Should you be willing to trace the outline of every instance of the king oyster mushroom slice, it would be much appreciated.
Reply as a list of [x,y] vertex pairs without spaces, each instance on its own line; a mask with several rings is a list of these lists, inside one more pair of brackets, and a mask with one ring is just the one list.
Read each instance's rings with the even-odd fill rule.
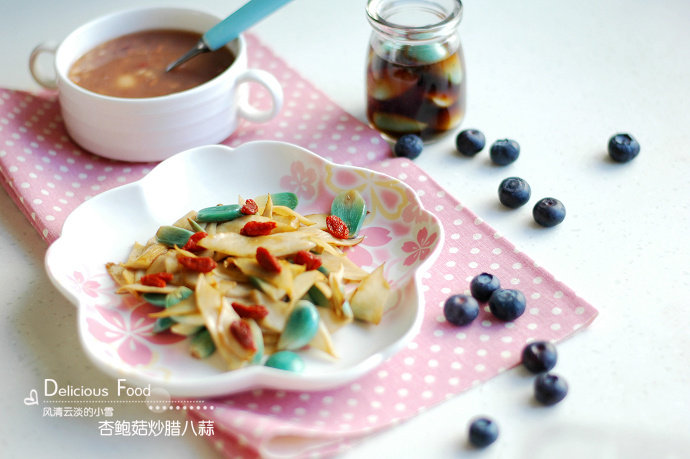
[[[228,349],[244,362],[248,362],[253,360],[257,352],[263,352],[263,344],[257,340],[257,335],[249,323],[254,321],[251,319],[242,319],[233,308],[230,301],[227,297],[222,297],[221,302],[221,308],[218,319],[218,333],[220,339]],[[250,335],[253,346],[252,348],[245,347],[233,334],[231,330],[233,323],[239,321],[243,321],[250,326],[251,333]],[[261,334],[259,329],[258,339],[261,340]]]
[[216,233],[223,233],[228,232],[235,233],[239,233],[246,223],[253,221],[260,222],[275,222],[276,226],[272,233],[295,231],[299,228],[290,220],[286,220],[280,217],[276,218],[276,217],[271,218],[260,215],[246,215],[230,221],[227,221],[217,226]]
[[[335,349],[331,335],[331,334],[327,326],[323,321],[319,320],[318,325],[317,332],[308,344],[313,348],[321,351],[335,358],[339,357]],[[316,308],[321,319],[321,310],[324,308]]]
[[278,334],[284,329],[287,318],[291,310],[292,305],[286,301],[276,300],[270,297],[264,293],[255,289],[249,297],[249,303],[254,304],[259,304],[267,308],[269,314],[260,321],[260,325],[267,333]]
[[171,306],[160,310],[154,313],[149,314],[150,317],[155,318],[179,316],[185,315],[198,314],[199,312],[194,295],[191,295],[186,298]]
[[[236,257],[233,262],[241,272],[250,278],[254,278],[268,283],[277,289],[281,290],[287,295],[292,296],[293,283],[294,277],[304,270],[304,266],[298,265],[294,265],[282,259],[277,261],[281,267],[280,272],[270,272],[266,270],[257,262],[256,257],[247,258],[243,257]],[[279,299],[280,297],[274,298]]]
[[317,282],[325,280],[325,277],[323,273],[317,270],[309,270],[301,273],[294,278],[292,294],[291,299],[293,304],[304,297],[314,284]]
[[360,267],[348,258],[347,257],[335,255],[329,252],[323,252],[320,256],[322,262],[322,266],[330,272],[337,272],[342,266],[343,270],[343,279],[351,281],[358,281],[363,279],[370,274],[367,271]]
[[298,212],[287,206],[281,205],[274,205],[273,210],[274,217],[281,216],[295,219],[301,224],[307,226],[312,226],[317,223],[313,221],[308,218],[309,217],[304,216]]
[[168,294],[173,292],[179,287],[174,285],[168,285],[164,287],[151,286],[138,283],[134,283],[121,286],[117,291],[119,294],[124,292],[136,294],[137,293],[153,293]]
[[201,275],[198,277],[195,294],[198,309],[204,317],[206,326],[216,347],[228,366],[230,370],[241,368],[245,362],[229,349],[224,339],[220,337],[219,326],[219,318],[222,302],[222,297],[219,291],[214,288],[209,282],[206,275]]
[[363,240],[363,236],[347,239],[336,238],[327,231],[320,229],[315,225],[313,226],[305,227],[300,230],[300,232],[310,237],[315,241],[321,241],[330,245],[341,247],[350,247],[359,244]]
[[328,284],[331,291],[331,295],[329,299],[330,307],[336,315],[352,319],[353,313],[349,304],[346,298],[343,280],[344,269],[342,265],[338,271],[330,272],[328,278]]
[[240,283],[232,280],[222,279],[218,279],[216,287],[221,293],[224,296],[230,297],[243,298],[248,297],[255,288],[247,283]]
[[189,230],[195,232],[197,231],[192,225],[190,221],[195,219],[197,214],[198,213],[194,210],[188,212],[183,216],[173,223],[173,226],[175,226]]
[[316,243],[310,240],[311,235],[301,231],[291,231],[289,232],[277,233],[264,236],[249,237],[236,233],[221,233],[201,239],[199,245],[205,248],[231,256],[242,257],[250,257],[255,256],[257,247],[264,247],[272,254],[277,257],[286,256],[301,250],[309,250],[315,247]]
[[174,322],[170,328],[170,331],[174,333],[179,335],[190,336],[195,334],[204,329],[204,325],[198,325],[183,323],[179,323],[172,321]]
[[[152,315],[166,329],[189,336],[193,355],[204,357],[217,349],[231,370],[262,361],[263,356],[284,349],[298,349],[306,345],[337,358],[331,334],[353,320],[353,311],[347,299],[350,294],[360,303],[367,303],[375,297],[374,291],[388,286],[384,279],[369,274],[346,257],[342,249],[362,242],[362,237],[343,239],[335,238],[326,230],[325,219],[327,214],[305,217],[293,210],[297,202],[292,192],[258,198],[259,212],[255,215],[240,215],[232,221],[199,223],[194,219],[198,214],[191,211],[172,225],[180,228],[165,228],[173,235],[183,235],[172,250],[152,237],[145,245],[135,244],[127,260],[132,266],[108,264],[108,272],[132,291],[149,295],[171,295],[168,290],[188,287],[195,288],[195,294]],[[180,249],[182,239],[197,231],[204,231],[209,234],[199,242],[205,256],[211,256],[220,263],[212,274],[191,273],[182,279],[177,253],[194,256]],[[258,321],[240,318],[232,306],[234,300],[246,304],[261,304],[269,310],[268,315]],[[286,260],[301,250],[319,252],[323,268],[307,271],[305,266],[291,263]],[[250,237],[238,234],[248,221],[275,221],[278,225],[270,235]],[[140,285],[137,281],[144,273],[164,272],[176,274],[170,286],[161,288]],[[281,273],[270,273],[260,267],[255,258],[257,247],[263,247],[280,259]],[[356,218],[354,234],[367,212],[354,192],[341,193],[341,198],[354,197]],[[359,318],[377,323],[383,310],[377,304],[372,311],[360,306]],[[325,307],[317,308],[307,300],[316,288]],[[364,281],[353,294],[351,289],[345,294],[345,283]],[[243,335],[230,330],[242,321]],[[346,205],[335,202],[336,214]]]
[[[169,272],[173,274],[179,270],[179,266],[175,263],[174,265],[170,265],[168,261],[169,255],[171,251],[173,252],[173,256],[176,262],[176,257],[173,250],[168,250],[168,251],[162,254],[156,258],[152,262],[146,269],[145,274],[149,274],[163,272]],[[170,266],[171,271],[167,271]]]
[[258,214],[263,214],[266,206],[269,205],[269,199],[270,201],[270,206],[283,206],[295,209],[298,203],[298,199],[295,193],[289,192],[280,192],[278,193],[267,194],[255,197],[254,200],[256,202],[259,209]]
[[390,287],[383,274],[384,269],[383,265],[381,265],[376,269],[360,283],[350,299],[350,306],[355,318],[376,324],[380,322],[386,307],[390,292]]
[[347,316],[338,314],[329,308],[317,308],[320,316],[320,320],[324,325],[330,333],[332,335],[336,333],[339,329],[353,321],[353,316]]
[[130,284],[135,282],[134,274],[133,271],[126,268],[120,263],[110,262],[106,264],[106,270],[115,283],[119,286]]
[[195,313],[193,314],[176,315],[171,317],[174,321],[180,324],[186,324],[184,325],[194,326],[205,327],[205,318],[199,313]]
[[138,269],[147,269],[156,258],[161,255],[166,253],[169,248],[165,245],[157,242],[153,242],[145,246],[136,246],[131,253],[129,258],[124,264],[125,268]]

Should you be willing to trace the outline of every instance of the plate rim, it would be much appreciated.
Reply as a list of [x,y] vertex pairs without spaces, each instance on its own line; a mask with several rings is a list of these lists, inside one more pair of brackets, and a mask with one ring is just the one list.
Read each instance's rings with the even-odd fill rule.
[[[420,331],[426,308],[423,292],[422,276],[436,261],[444,244],[444,228],[439,218],[423,205],[417,193],[405,182],[386,173],[359,166],[336,163],[301,146],[286,142],[271,140],[254,140],[235,147],[220,144],[206,145],[187,149],[168,158],[155,165],[146,175],[132,182],[115,187],[98,194],[76,207],[66,218],[61,228],[60,235],[49,246],[44,257],[44,267],[50,281],[63,296],[78,309],[77,328],[82,349],[92,363],[103,372],[117,378],[126,377],[127,382],[140,386],[149,385],[161,388],[178,397],[210,397],[228,395],[256,388],[309,391],[333,389],[363,377],[402,350]],[[196,154],[201,150],[217,150],[224,154],[234,154],[239,150],[273,145],[294,150],[332,167],[371,173],[394,181],[406,188],[420,210],[427,214],[437,227],[438,236],[433,250],[415,270],[412,276],[399,288],[407,288],[411,282],[417,302],[414,320],[409,328],[396,340],[388,344],[375,353],[341,371],[317,374],[292,373],[263,366],[252,366],[215,375],[200,376],[177,382],[173,379],[165,380],[145,375],[134,370],[127,371],[110,364],[90,350],[85,339],[82,324],[84,308],[77,297],[63,286],[53,271],[51,262],[56,251],[68,240],[64,232],[80,214],[110,196],[128,188],[141,188],[165,170],[167,164],[184,161],[186,157]]]

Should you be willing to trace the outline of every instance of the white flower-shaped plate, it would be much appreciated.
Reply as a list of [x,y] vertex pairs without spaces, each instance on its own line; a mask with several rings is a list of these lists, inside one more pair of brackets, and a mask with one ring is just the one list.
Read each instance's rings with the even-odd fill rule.
[[[59,291],[79,307],[78,329],[86,354],[105,372],[130,384],[165,390],[173,396],[190,397],[221,396],[259,387],[289,390],[323,390],[345,384],[369,372],[404,347],[420,329],[424,306],[419,276],[434,262],[443,241],[442,227],[436,217],[424,209],[413,190],[397,179],[362,168],[337,165],[295,145],[269,141],[249,142],[235,149],[219,145],[199,147],[178,154],[160,163],[141,180],[102,193],[80,205],[65,221],[61,236],[48,249],[45,262],[48,275]],[[385,276],[393,288],[394,305],[386,311],[380,324],[373,325],[356,322],[341,329],[332,336],[339,356],[337,360],[313,350],[301,350],[307,366],[301,374],[256,365],[227,372],[219,356],[199,360],[190,356],[187,339],[170,333],[153,334],[154,321],[148,314],[158,309],[133,296],[115,293],[116,286],[105,270],[106,262],[124,262],[134,242],[144,243],[153,236],[160,225],[170,224],[189,211],[222,203],[235,203],[240,195],[245,197],[290,190],[299,196],[298,211],[304,214],[329,211],[332,199],[340,190],[358,189],[366,201],[370,212],[361,232],[365,237],[363,242],[348,252],[348,256],[368,271],[385,262]]]

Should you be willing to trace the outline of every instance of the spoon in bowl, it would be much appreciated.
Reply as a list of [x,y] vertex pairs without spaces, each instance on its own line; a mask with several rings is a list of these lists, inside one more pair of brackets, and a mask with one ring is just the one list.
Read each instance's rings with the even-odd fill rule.
[[168,72],[185,62],[198,55],[205,52],[215,51],[239,36],[239,34],[284,5],[292,0],[251,0],[240,8],[216,25],[203,34],[201,38],[194,47],[166,68],[166,72]]

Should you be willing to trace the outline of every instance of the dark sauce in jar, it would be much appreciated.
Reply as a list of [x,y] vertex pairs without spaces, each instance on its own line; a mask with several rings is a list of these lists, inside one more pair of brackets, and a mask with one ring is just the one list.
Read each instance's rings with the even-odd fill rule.
[[370,46],[367,65],[367,116],[370,124],[385,136],[394,140],[405,134],[417,134],[425,141],[433,140],[459,125],[465,114],[465,96],[464,59],[460,48],[450,54],[440,43],[405,47],[379,55]]

